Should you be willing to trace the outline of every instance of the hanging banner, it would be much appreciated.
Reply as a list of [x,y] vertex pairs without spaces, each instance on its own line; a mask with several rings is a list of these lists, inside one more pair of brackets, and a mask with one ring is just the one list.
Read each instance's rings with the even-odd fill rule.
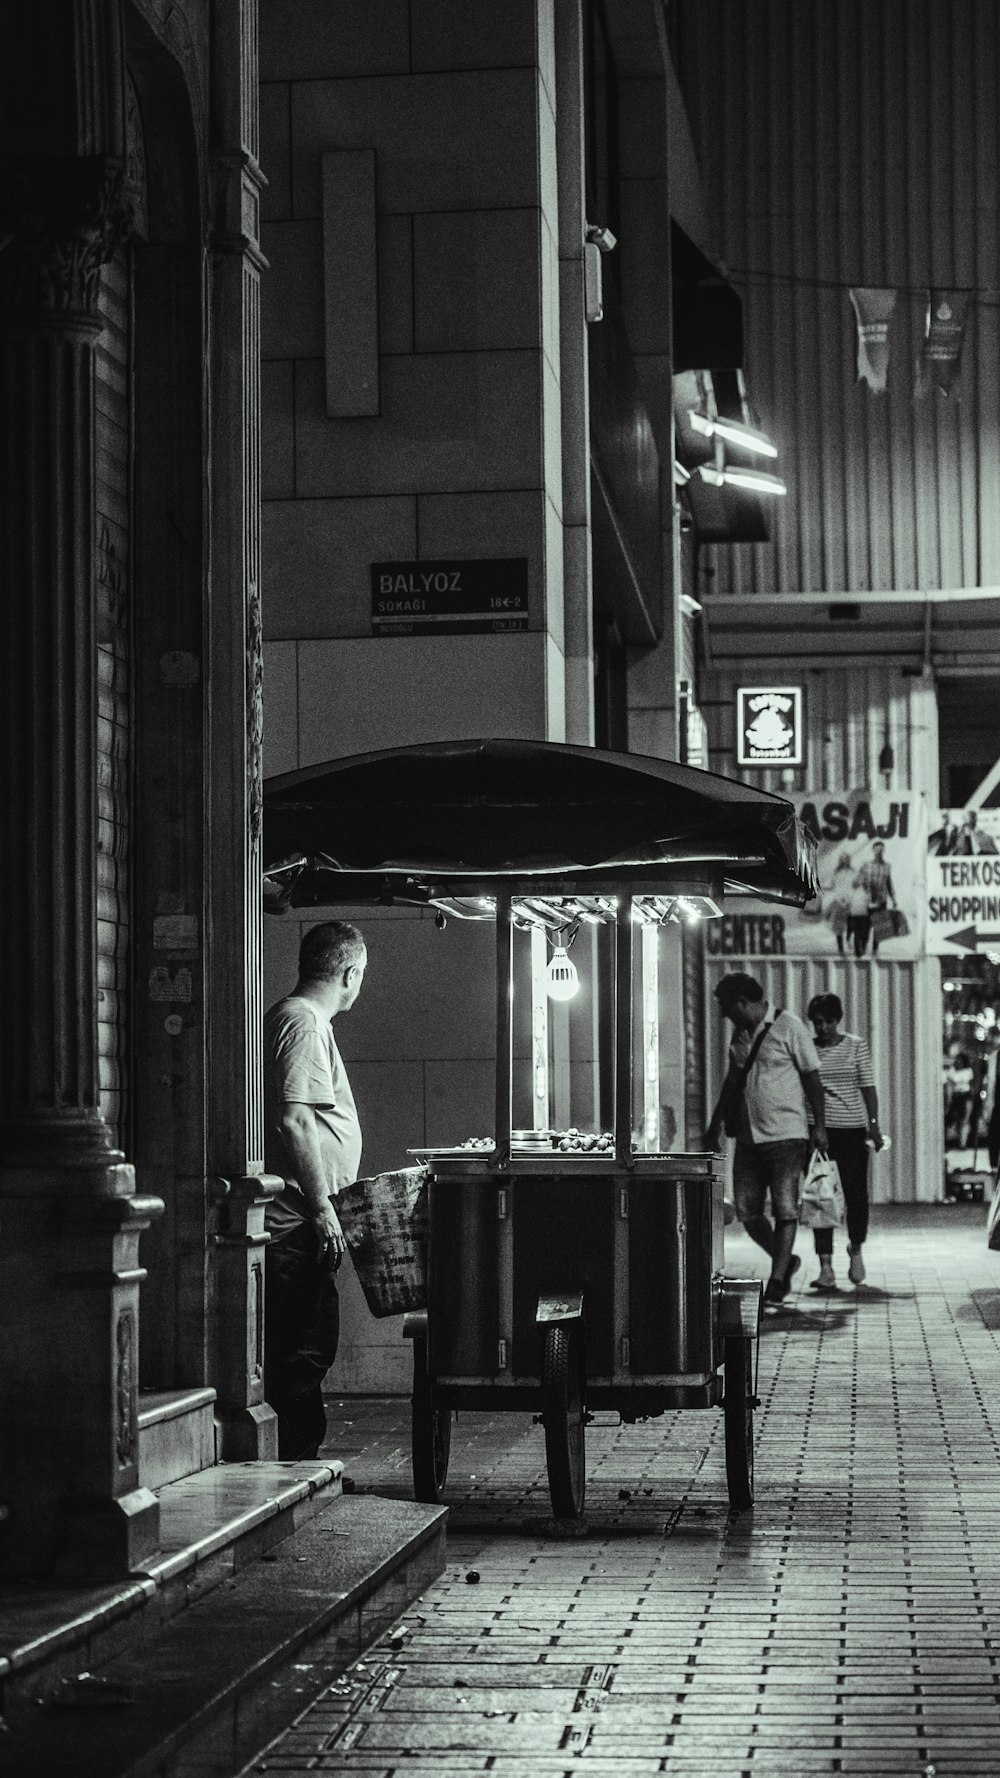
[[739,957],[776,956],[912,959],[923,955],[926,908],[927,811],[923,796],[907,790],[879,791],[856,789],[842,792],[804,792],[792,798],[799,818],[818,838],[819,895],[802,910],[746,902],[746,911],[727,911],[723,919],[704,923],[705,943],[708,954]]
[[1000,955],[1000,808],[944,810],[932,813],[927,862],[927,951],[934,955],[957,955],[983,953]]
[[865,381],[874,392],[885,392],[889,360],[889,326],[896,302],[895,289],[875,288],[851,288],[850,295],[855,314],[857,333],[857,382]]
[[965,326],[968,295],[964,292],[932,290],[929,295],[924,342],[918,363],[915,393],[920,398],[935,388],[948,397],[958,377]]

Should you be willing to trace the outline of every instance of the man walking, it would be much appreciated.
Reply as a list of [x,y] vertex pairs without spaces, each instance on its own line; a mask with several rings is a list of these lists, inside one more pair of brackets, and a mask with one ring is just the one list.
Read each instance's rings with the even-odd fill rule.
[[857,881],[866,898],[866,909],[864,919],[856,923],[855,951],[858,956],[864,956],[870,933],[872,938],[872,956],[876,955],[882,939],[892,935],[889,913],[889,902],[894,910],[897,905],[890,867],[886,859],[884,842],[874,841],[873,857],[862,865],[858,873]]
[[[748,974],[733,973],[723,977],[714,990],[722,1015],[732,1023],[736,1033],[730,1051],[729,1070],[705,1136],[708,1149],[718,1149],[723,1131],[736,1136],[733,1191],[737,1216],[753,1240],[771,1257],[771,1274],[764,1293],[766,1303],[779,1304],[788,1293],[790,1276],[800,1263],[793,1253],[800,1183],[806,1161],[810,1136],[806,1105],[812,1110],[812,1146],[826,1152],[825,1106],[816,1047],[805,1023],[792,1014],[769,1007],[760,984]],[[770,1191],[773,1224],[763,1210]]]
[[333,1034],[333,1018],[352,1007],[362,986],[367,960],[365,941],[356,926],[338,920],[310,928],[300,944],[298,978],[292,993],[271,1007],[264,1018],[265,1169],[285,1178],[284,1191],[268,1205],[265,1224],[271,1237],[265,1256],[265,1395],[278,1416],[279,1458],[308,1459],[316,1456],[327,1430],[321,1385],[336,1356],[339,1337],[339,1302],[335,1275],[347,1247],[335,1207],[337,1192],[358,1177],[363,1142],[354,1099]]

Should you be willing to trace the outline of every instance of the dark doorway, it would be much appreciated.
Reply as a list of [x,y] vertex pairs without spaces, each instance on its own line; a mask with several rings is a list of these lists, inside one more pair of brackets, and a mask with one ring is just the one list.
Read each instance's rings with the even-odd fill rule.
[[595,699],[595,743],[600,748],[624,752],[628,749],[627,664],[626,648],[617,622],[602,622],[595,613],[594,657]]
[[[941,807],[962,808],[1000,756],[1000,678],[979,676],[940,680],[938,684],[938,704]],[[994,805],[1000,798],[996,793],[990,800]]]

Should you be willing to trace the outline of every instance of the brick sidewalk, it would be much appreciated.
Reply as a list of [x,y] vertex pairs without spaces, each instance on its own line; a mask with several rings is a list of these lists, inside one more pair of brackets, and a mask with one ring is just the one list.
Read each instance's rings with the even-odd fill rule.
[[[806,1236],[798,1240],[804,1263],[787,1308],[767,1317],[761,1342],[755,1510],[731,1517],[726,1506],[721,1414],[689,1412],[618,1429],[607,1414],[588,1430],[587,1536],[564,1541],[551,1536],[541,1431],[525,1415],[463,1416],[454,1428],[449,1485],[449,1569],[413,1610],[246,1771],[339,1773],[358,1778],[444,1778],[675,1774],[677,1778],[791,1778],[818,1773],[966,1778],[1000,1772],[1000,1258],[985,1250],[983,1206],[882,1210],[867,1251],[868,1285],[818,1300],[805,1281],[815,1273]],[[409,1493],[408,1403],[397,1401],[332,1402],[329,1446],[361,1489]],[[760,1271],[755,1251],[740,1232],[727,1242],[727,1269]]]

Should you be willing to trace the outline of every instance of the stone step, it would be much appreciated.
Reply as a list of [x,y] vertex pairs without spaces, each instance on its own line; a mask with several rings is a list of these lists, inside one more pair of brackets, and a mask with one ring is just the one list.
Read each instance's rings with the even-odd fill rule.
[[216,1390],[207,1387],[176,1391],[144,1392],[139,1395],[138,1430],[138,1468],[140,1485],[156,1491],[170,1483],[212,1467],[216,1460],[214,1409]]
[[40,1778],[65,1773],[77,1778],[227,1778],[286,1726],[406,1610],[444,1569],[446,1509],[366,1495],[334,1496],[305,1527],[174,1614],[153,1637],[120,1651],[81,1679],[78,1668],[39,1705],[22,1701],[2,1742],[4,1778]]
[[237,1573],[299,1530],[341,1492],[342,1464],[325,1460],[302,1463],[268,1462],[220,1465],[159,1489],[161,1547],[140,1572],[116,1582],[66,1585],[17,1581],[0,1584],[0,1689],[3,1715],[10,1723],[24,1704],[51,1693],[65,1680],[109,1660],[121,1650],[154,1635],[175,1614]]

